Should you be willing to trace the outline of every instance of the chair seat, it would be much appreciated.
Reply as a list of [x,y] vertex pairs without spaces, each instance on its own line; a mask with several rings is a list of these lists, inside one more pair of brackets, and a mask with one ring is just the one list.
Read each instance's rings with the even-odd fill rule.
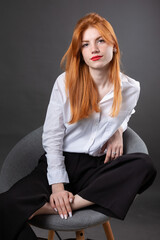
[[101,224],[109,220],[109,219],[110,218],[105,215],[96,211],[88,209],[84,209],[82,210],[81,210],[73,212],[73,216],[68,218],[67,220],[63,219],[61,219],[59,215],[46,215],[36,216],[28,222],[30,223],[30,224],[35,226],[38,227],[49,230],[53,229],[56,231],[73,231],[83,229],[99,224]]

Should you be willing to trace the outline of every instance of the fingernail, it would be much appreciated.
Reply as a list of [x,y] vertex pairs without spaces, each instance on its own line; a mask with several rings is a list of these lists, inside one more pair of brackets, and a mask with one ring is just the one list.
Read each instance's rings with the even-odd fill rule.
[[68,200],[70,201],[71,204],[73,201],[73,199]]
[[64,215],[64,218],[67,219],[67,215]]
[[55,208],[53,209],[57,212],[58,211],[57,208]]
[[63,214],[60,214],[60,216],[63,220],[64,217]]
[[69,216],[72,217],[72,212],[69,212]]

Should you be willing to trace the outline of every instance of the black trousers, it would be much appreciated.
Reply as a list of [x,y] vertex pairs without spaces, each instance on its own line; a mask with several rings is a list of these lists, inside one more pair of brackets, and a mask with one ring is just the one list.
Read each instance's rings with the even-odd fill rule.
[[[156,175],[156,171],[149,156],[147,154],[139,153],[129,154],[119,157],[115,160],[105,164],[104,163],[105,156],[99,157],[94,157],[87,154],[77,153],[72,153],[64,152],[66,168],[69,176],[70,182],[69,184],[65,184],[65,189],[79,195],[83,198],[96,203],[88,208],[90,208],[112,217],[120,219],[124,219],[136,195],[143,192],[145,190],[153,183]],[[34,240],[38,239],[28,224],[28,219],[34,212],[40,208],[47,202],[49,202],[49,198],[51,193],[51,186],[49,186],[47,178],[47,162],[44,154],[39,161],[38,165],[31,174],[17,182],[10,190],[4,193],[0,194],[0,239],[7,240]]]

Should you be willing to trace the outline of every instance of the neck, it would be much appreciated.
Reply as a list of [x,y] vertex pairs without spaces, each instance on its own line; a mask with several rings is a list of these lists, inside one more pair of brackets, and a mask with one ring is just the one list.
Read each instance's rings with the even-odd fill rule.
[[112,84],[109,80],[108,73],[108,71],[106,70],[103,71],[102,69],[98,70],[99,69],[90,69],[90,73],[95,84],[96,84],[99,96],[99,101],[101,101],[106,94],[109,93],[113,85]]
[[105,69],[101,70],[103,69],[98,70],[100,69],[89,69],[91,75],[93,80],[98,88],[100,87],[104,87],[105,85],[109,83],[108,72],[109,71]]

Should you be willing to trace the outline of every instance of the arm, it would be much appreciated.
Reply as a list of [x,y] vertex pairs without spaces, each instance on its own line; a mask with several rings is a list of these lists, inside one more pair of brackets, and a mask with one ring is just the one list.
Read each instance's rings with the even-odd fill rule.
[[123,153],[123,129],[121,126],[103,146],[101,150],[101,152],[104,152],[106,148],[107,150],[106,157],[104,163],[106,163],[110,160],[113,160],[119,156],[121,156]]
[[123,81],[123,102],[124,104],[123,109],[125,110],[130,109],[130,113],[129,113],[121,124],[120,128],[113,134],[103,146],[101,150],[103,150],[100,152],[104,152],[105,149],[107,149],[106,157],[104,163],[108,162],[109,160],[113,160],[119,156],[121,156],[123,153],[123,132],[127,129],[128,123],[132,114],[136,112],[135,111],[134,109],[136,105],[139,98],[140,92],[140,86],[139,82],[135,81],[135,80],[130,78],[127,76],[125,76],[125,81]]
[[[44,149],[46,152],[47,161],[48,165],[47,172],[47,176],[49,184],[52,185],[52,193],[50,197],[50,204],[55,210],[57,209],[60,216],[66,218],[67,214],[71,215],[71,210],[69,201],[71,198],[73,202],[73,195],[70,193],[64,190],[64,183],[68,183],[69,181],[65,166],[63,152],[63,140],[65,132],[63,117],[63,94],[62,90],[63,90],[63,86],[58,86],[57,82],[56,82],[53,89],[48,107],[42,135],[43,145]],[[62,89],[58,89],[61,87]]]
[[129,120],[130,120],[131,116],[131,115],[135,113],[135,109],[132,110],[132,111],[126,118],[121,125],[121,127],[123,130],[123,132],[127,129]]
[[131,112],[125,119],[119,128],[110,138],[103,146],[101,150],[101,152],[104,152],[106,148],[107,150],[106,157],[104,163],[106,163],[110,160],[114,160],[115,159],[119,156],[123,155],[123,132],[127,129],[129,120],[131,116],[131,115],[135,113],[135,112],[134,108]]
[[63,118],[63,101],[61,93],[58,86],[57,81],[56,81],[52,91],[50,100],[47,111],[46,118],[44,123],[42,139],[44,149],[46,153],[47,162],[48,166],[47,171],[47,175],[48,181],[50,185],[63,182],[64,183],[68,183],[69,181],[64,162],[63,149],[63,142],[65,131],[64,121]]

